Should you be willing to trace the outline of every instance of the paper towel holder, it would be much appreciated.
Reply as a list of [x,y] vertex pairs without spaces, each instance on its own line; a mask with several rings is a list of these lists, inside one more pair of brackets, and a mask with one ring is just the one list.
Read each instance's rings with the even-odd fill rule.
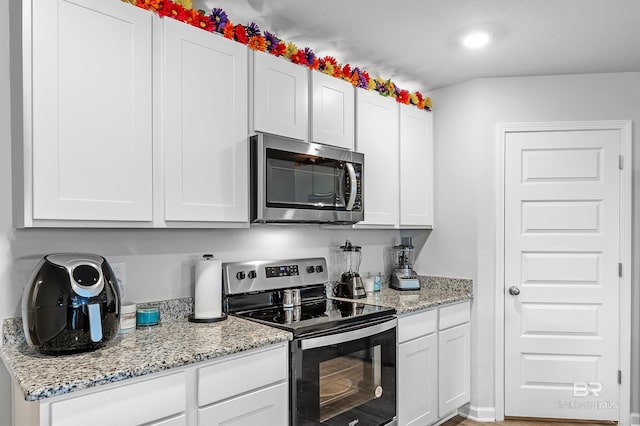
[[[203,318],[195,318],[195,312],[188,316],[188,321],[196,323],[210,323],[219,322],[227,319],[227,314],[224,312],[221,313],[221,316],[217,317]],[[214,256],[211,254],[204,254],[203,257],[206,260],[211,260]]]

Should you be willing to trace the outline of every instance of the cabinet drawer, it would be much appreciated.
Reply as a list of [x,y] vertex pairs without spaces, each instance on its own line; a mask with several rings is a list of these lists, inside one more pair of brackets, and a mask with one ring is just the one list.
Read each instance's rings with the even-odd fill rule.
[[398,342],[400,343],[433,333],[437,330],[437,311],[434,309],[425,312],[421,312],[399,317],[398,322]]
[[465,323],[470,322],[470,302],[466,302],[440,308],[439,313],[439,325],[438,329],[441,330]]
[[287,379],[287,345],[280,345],[268,349],[256,351],[234,357],[233,359],[198,369],[197,376],[197,390],[199,407],[217,402],[246,392],[258,388]]
[[288,425],[288,388],[287,383],[281,383],[276,385],[243,395],[206,408],[198,409],[198,425],[216,426],[220,425],[231,426],[257,425],[266,426],[283,426]]
[[143,424],[151,423],[155,420],[167,418],[184,412],[186,408],[186,382],[185,375],[183,372],[140,382],[65,400],[51,404],[51,425],[58,425],[71,426],[75,425],[84,426],[89,421],[92,425]]

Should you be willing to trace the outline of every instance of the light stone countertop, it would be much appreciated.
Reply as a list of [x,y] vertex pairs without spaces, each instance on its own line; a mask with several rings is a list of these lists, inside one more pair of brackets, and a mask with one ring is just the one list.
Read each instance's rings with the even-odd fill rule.
[[[90,352],[60,356],[44,355],[28,347],[25,342],[20,318],[5,320],[3,334],[4,346],[0,346],[0,356],[24,392],[26,401],[34,401],[114,382],[217,358],[248,350],[291,340],[292,334],[282,330],[231,316],[225,321],[209,324],[190,323],[184,317],[191,310],[192,298],[160,302],[163,320],[159,326],[117,335],[107,347]],[[438,277],[420,277],[421,289],[413,291],[399,291],[388,287],[388,283],[383,283],[382,290],[357,301],[365,303],[395,308],[398,315],[434,308],[438,306],[470,300],[473,296],[473,280]]]
[[276,328],[229,316],[225,321],[208,324],[191,323],[184,319],[166,321],[157,326],[117,335],[106,347],[85,353],[55,356],[41,354],[28,346],[24,342],[0,347],[0,355],[10,372],[24,392],[26,401],[33,401],[64,394],[101,385],[230,355],[235,353],[291,340],[293,334]]
[[[384,283],[380,291],[368,294],[366,298],[356,299],[358,302],[395,308],[397,315],[401,315],[434,308],[443,305],[466,301],[473,299],[473,283],[471,279],[466,279],[439,277],[432,277],[420,276],[421,283],[420,290],[397,290],[389,287],[387,282]],[[344,300],[353,300],[351,299],[341,299]]]

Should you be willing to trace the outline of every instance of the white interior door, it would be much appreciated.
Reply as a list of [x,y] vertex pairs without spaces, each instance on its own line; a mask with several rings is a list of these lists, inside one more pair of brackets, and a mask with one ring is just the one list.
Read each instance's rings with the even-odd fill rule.
[[[606,420],[618,420],[618,378],[619,324],[620,201],[619,158],[621,150],[620,132],[616,130],[576,130],[572,131],[527,131],[508,133],[505,140],[505,327],[505,416],[515,416]],[[519,295],[510,294],[510,286],[518,287]]]

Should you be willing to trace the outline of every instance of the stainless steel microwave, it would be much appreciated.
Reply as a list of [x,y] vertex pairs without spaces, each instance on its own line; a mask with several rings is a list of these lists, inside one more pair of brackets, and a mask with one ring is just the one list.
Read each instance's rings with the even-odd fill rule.
[[250,138],[251,166],[251,218],[253,223],[335,223],[346,224],[355,223],[364,219],[363,180],[364,154],[326,145],[304,142],[264,133],[260,133]]

